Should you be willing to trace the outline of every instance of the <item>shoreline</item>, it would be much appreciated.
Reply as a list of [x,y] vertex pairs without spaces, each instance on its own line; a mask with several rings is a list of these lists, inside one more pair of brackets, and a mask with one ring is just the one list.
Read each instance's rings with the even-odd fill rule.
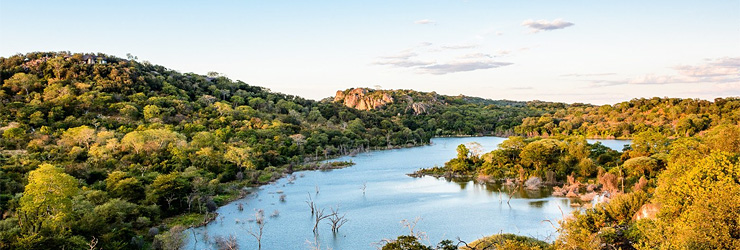
[[[353,157],[360,153],[369,153],[375,151],[381,151],[428,146],[433,144],[432,140],[439,138],[461,138],[488,137],[509,138],[504,136],[494,135],[448,135],[446,136],[436,136],[431,138],[429,143],[416,144],[410,145],[399,145],[387,147],[369,147],[360,152],[353,152],[345,154],[329,156],[327,159],[317,160],[312,160],[297,166],[305,166],[312,165],[315,167],[297,169],[289,172],[287,165],[280,166],[284,171],[280,176],[264,183],[254,183],[254,186],[245,185],[239,189],[239,194],[230,199],[226,200],[219,208],[226,206],[251,194],[251,190],[257,190],[263,186],[269,185],[279,180],[287,177],[297,172],[306,171],[325,171],[350,167],[356,164],[350,161],[346,165],[330,167],[322,167],[333,162],[343,162],[341,161],[332,161],[343,157],[348,156]],[[477,177],[469,175],[459,175],[451,176],[445,175],[420,173],[417,171],[406,175],[413,178],[419,178],[425,176],[429,176],[437,178],[444,178],[452,182],[454,178],[467,179],[478,183]],[[514,180],[510,178],[504,178],[491,181],[483,181],[482,184],[496,184],[507,185],[508,180]],[[190,226],[186,228],[196,228],[205,226],[211,222],[215,221],[218,217],[217,212],[212,212],[217,215],[196,226]],[[585,138],[587,139],[610,140],[629,140],[629,139],[595,138]],[[563,184],[559,182],[558,183],[545,185],[551,188]],[[526,138],[534,138],[529,136],[522,136]],[[519,183],[515,179],[514,182]]]

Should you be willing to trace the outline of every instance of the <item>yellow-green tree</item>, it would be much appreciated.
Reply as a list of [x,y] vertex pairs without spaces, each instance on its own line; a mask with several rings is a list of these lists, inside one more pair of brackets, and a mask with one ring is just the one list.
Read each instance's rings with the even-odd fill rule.
[[34,170],[29,173],[28,182],[19,203],[19,221],[23,230],[28,233],[38,233],[44,230],[48,230],[52,233],[64,231],[67,228],[69,215],[72,211],[72,198],[78,191],[78,183],[75,178],[63,172],[61,168],[55,167],[49,164],[41,164],[38,169]]
[[144,198],[145,192],[144,187],[139,181],[139,180],[133,177],[128,177],[126,173],[119,171],[114,171],[108,175],[105,181],[107,190],[113,197],[117,197],[129,201],[137,201]]
[[6,80],[3,86],[9,88],[13,91],[19,93],[23,93],[28,97],[29,91],[39,86],[41,82],[38,77],[32,74],[21,73],[17,73],[13,75],[13,76]]
[[126,150],[132,150],[135,154],[144,153],[154,153],[166,149],[170,146],[185,146],[185,137],[176,132],[165,129],[149,129],[142,131],[134,131],[127,134],[122,138],[121,143]]
[[256,168],[252,161],[251,158],[252,153],[250,148],[245,148],[230,146],[224,155],[224,158],[228,161],[233,163],[242,168],[249,170]]
[[636,135],[635,136],[631,146],[632,150],[628,153],[631,158],[643,156],[649,156],[658,153],[667,153],[669,148],[668,146],[670,141],[666,136],[659,132],[652,130],[647,130],[649,131],[642,132]]
[[161,206],[167,205],[167,210],[175,210],[178,203],[172,203],[183,198],[189,188],[189,184],[186,179],[182,178],[180,171],[171,173],[158,175],[150,185],[149,185],[147,193],[147,200],[158,204]]
[[543,139],[541,140],[535,141],[528,144],[522,149],[520,156],[522,164],[533,167],[536,173],[540,172],[550,165],[557,162],[563,150],[561,146],[562,143],[553,139]]
[[83,125],[78,127],[70,128],[63,133],[59,141],[61,145],[69,147],[78,146],[86,148],[90,148],[90,143],[95,140],[95,129]]
[[740,163],[735,155],[723,152],[718,152],[693,162],[673,164],[661,175],[655,197],[655,202],[662,206],[655,222],[644,226],[646,237],[641,243],[645,249],[740,249],[740,194]]
[[627,175],[631,177],[639,177],[645,175],[651,176],[655,175],[654,171],[658,170],[658,161],[650,157],[641,156],[639,157],[632,158],[624,162],[623,166],[627,171]]
[[705,141],[708,146],[714,151],[720,151],[734,153],[740,153],[740,126],[734,125],[720,125],[708,131]]

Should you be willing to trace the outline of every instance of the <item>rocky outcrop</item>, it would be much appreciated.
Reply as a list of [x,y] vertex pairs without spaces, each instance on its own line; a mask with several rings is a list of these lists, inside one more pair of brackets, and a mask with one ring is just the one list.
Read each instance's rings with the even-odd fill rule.
[[634,222],[635,221],[643,219],[655,219],[660,209],[660,206],[655,204],[649,203],[648,204],[644,204],[635,214],[633,217]]
[[418,103],[411,103],[408,108],[412,109],[414,114],[416,115],[423,114],[427,113],[429,109],[429,105],[425,103],[420,103],[416,102]]
[[524,184],[527,189],[531,190],[535,190],[539,189],[542,185],[542,181],[540,178],[536,177],[530,177]]
[[393,103],[393,99],[390,94],[386,93],[382,91],[374,91],[363,88],[355,88],[348,91],[337,91],[333,102],[339,102],[343,103],[346,107],[354,108],[360,110],[372,110],[380,108],[388,104]]

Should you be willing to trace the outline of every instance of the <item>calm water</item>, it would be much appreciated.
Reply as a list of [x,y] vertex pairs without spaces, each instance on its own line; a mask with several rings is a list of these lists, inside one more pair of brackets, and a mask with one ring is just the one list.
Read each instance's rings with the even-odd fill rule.
[[[247,231],[256,228],[256,223],[250,221],[256,209],[264,209],[266,221],[262,243],[263,249],[307,249],[314,240],[313,219],[306,201],[309,193],[320,208],[336,208],[350,220],[334,235],[327,220],[319,225],[318,239],[323,249],[376,249],[375,243],[385,238],[391,239],[410,232],[399,222],[421,218],[414,230],[425,232],[428,238],[422,241],[427,244],[435,244],[441,240],[460,238],[468,242],[484,236],[504,232],[515,233],[534,237],[544,240],[552,240],[556,230],[546,220],[556,221],[562,218],[559,208],[567,214],[572,210],[569,199],[549,196],[550,190],[519,192],[507,206],[507,194],[498,192],[500,187],[493,185],[480,185],[470,181],[453,182],[431,177],[412,178],[405,175],[419,169],[442,164],[456,155],[455,149],[457,145],[470,142],[479,142],[487,153],[506,138],[492,137],[476,137],[472,138],[434,138],[430,146],[364,153],[353,157],[344,157],[337,160],[350,160],[356,163],[353,167],[329,171],[307,171],[295,173],[296,180],[290,183],[284,178],[271,185],[263,186],[245,198],[231,203],[218,209],[219,219],[205,226],[195,229],[196,244],[192,231],[188,231],[189,249],[216,249],[203,241],[203,232],[207,231],[209,237],[235,235],[241,249],[257,249],[256,241]],[[600,140],[606,145],[620,150],[626,141]],[[237,208],[239,203],[244,203],[244,210],[240,212]],[[287,196],[285,202],[280,201],[280,194]],[[280,215],[274,217],[270,216],[276,209]],[[361,189],[366,182],[365,194]]]
[[592,144],[598,141],[602,143],[603,145],[615,150],[622,151],[625,145],[629,145],[631,142],[631,140],[604,140],[588,139],[587,142]]

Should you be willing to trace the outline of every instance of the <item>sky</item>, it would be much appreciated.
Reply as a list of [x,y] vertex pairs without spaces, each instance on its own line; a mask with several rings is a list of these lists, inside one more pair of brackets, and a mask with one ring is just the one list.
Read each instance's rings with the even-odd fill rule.
[[423,0],[417,1],[287,1],[279,0],[257,1],[70,1],[0,0],[0,58],[35,51],[99,52],[124,58],[129,53],[145,61],[179,71],[203,74],[214,71],[234,79],[280,92],[317,100],[332,96],[338,90],[356,87],[415,90],[450,95],[466,95],[493,99],[554,101],[572,103],[610,104],[642,97],[714,98],[740,96],[740,0],[695,1],[450,1]]

